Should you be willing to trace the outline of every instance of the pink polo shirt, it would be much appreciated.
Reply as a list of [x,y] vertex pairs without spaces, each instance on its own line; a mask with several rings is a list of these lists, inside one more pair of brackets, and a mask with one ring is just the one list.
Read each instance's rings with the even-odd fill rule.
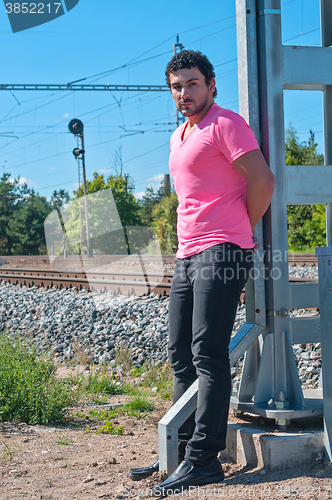
[[238,245],[242,248],[253,248],[252,233],[246,205],[246,181],[237,171],[231,163],[247,152],[259,148],[253,132],[241,116],[214,103],[206,115],[186,139],[182,142],[182,138],[186,123],[177,128],[171,137],[170,168],[179,202],[177,210],[178,218],[177,227],[178,243],[177,258],[183,258],[191,256],[219,243],[230,242]]

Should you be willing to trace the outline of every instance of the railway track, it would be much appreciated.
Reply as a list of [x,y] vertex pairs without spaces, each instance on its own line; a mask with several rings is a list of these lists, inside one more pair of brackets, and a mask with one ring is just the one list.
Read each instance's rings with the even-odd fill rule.
[[[84,288],[90,292],[97,292],[101,293],[110,291],[114,294],[136,294],[142,296],[148,295],[152,292],[161,295],[169,295],[173,276],[172,272],[157,273],[153,272],[139,273],[124,271],[101,271],[89,270],[85,271],[69,270],[56,270],[32,268],[26,269],[19,269],[15,267],[0,267],[0,281],[20,286],[37,287],[74,289],[81,290]],[[311,278],[290,278],[290,282],[317,282],[319,279]],[[297,260],[297,265],[301,261]]]
[[169,295],[173,273],[166,273],[162,276],[158,273],[149,272],[145,274],[132,272],[116,272],[94,271],[80,272],[76,270],[71,270],[58,271],[42,269],[20,269],[8,268],[0,269],[0,280],[17,285],[44,287],[48,289],[53,287],[70,289],[75,288],[79,290],[85,289],[90,292],[99,292],[99,293],[111,291],[115,294],[126,294],[149,295],[152,291],[160,295]]
[[318,263],[317,258],[315,254],[296,254],[290,253],[289,256],[289,266],[297,266],[306,267],[304,266],[313,267],[317,267]]

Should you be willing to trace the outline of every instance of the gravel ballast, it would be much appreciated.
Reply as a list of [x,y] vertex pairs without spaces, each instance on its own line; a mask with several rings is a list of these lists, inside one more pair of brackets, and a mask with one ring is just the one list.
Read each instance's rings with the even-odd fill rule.
[[[91,363],[99,364],[108,363],[115,364],[116,351],[121,345],[130,348],[134,365],[140,367],[147,360],[157,363],[162,363],[167,360],[168,324],[168,311],[169,297],[160,298],[153,293],[147,297],[127,296],[115,296],[109,293],[101,294],[53,289],[19,287],[2,282],[0,286],[0,330],[8,329],[10,332],[33,338],[37,344],[39,354],[49,349],[53,352],[59,362],[67,362],[73,359],[78,349],[88,357]],[[317,386],[321,365],[321,347],[317,344],[293,345],[302,385],[313,387]],[[318,277],[317,267],[290,267],[290,277]],[[238,307],[233,334],[245,323],[245,305]],[[233,382],[239,380],[243,361],[241,358],[232,370]],[[318,315],[316,311],[297,310],[291,312],[291,316],[298,315]]]

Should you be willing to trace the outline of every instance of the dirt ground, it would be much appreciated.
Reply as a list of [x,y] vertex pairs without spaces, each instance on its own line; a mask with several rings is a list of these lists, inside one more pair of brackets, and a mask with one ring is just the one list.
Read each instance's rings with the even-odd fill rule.
[[[156,460],[158,451],[158,439],[157,422],[170,406],[170,402],[155,399],[158,409],[143,419],[124,417],[118,418],[116,423],[123,424],[125,429],[125,435],[110,435],[96,434],[96,429],[93,425],[88,428],[83,422],[76,426],[30,426],[18,423],[0,424],[0,500],[81,500],[93,498],[118,499],[130,498],[139,499],[149,498],[149,487],[160,482],[162,478],[162,473],[158,473],[146,480],[135,482],[128,477],[129,468],[149,465]],[[332,467],[330,462],[323,458],[305,465],[287,470],[271,471],[248,466],[244,468],[236,464],[224,462],[225,481],[218,485],[205,486],[176,496],[197,500],[203,498],[265,498],[276,499],[297,498],[332,499]],[[113,396],[110,401],[113,404],[124,402],[128,396]],[[230,421],[234,423],[243,423],[230,411]]]

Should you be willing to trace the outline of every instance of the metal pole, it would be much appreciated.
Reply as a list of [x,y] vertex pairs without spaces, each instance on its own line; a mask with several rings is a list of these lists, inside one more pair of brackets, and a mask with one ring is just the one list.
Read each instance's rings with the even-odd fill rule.
[[[81,194],[80,187],[81,189],[80,166],[80,160],[78,156],[77,160],[78,172],[78,197],[79,217],[80,237],[80,256],[82,253],[82,224],[81,205]],[[77,146],[80,150],[79,136],[76,136],[77,140]]]
[[170,174],[164,174],[164,196],[166,197],[170,196]]
[[[323,93],[324,128],[324,161],[325,165],[332,165],[332,85],[325,85]],[[330,0],[321,0],[321,37],[322,47],[328,47],[332,45],[332,4]],[[332,204],[328,203],[326,206],[326,229],[327,245],[332,246]]]
[[88,202],[86,186],[85,160],[84,140],[84,137],[83,130],[80,135],[81,141],[82,158],[83,176],[84,198],[85,213],[86,223],[86,232],[87,250],[87,254],[89,258],[93,257],[92,251],[90,243],[90,234],[89,223]]
[[325,451],[326,456],[332,461],[331,442],[332,444],[332,386],[331,382],[332,378],[332,365],[330,357],[330,353],[332,336],[332,290],[331,286],[332,280],[332,246],[326,247],[316,248],[316,254],[318,258],[319,286],[320,320],[322,364],[323,392],[324,416],[324,429]]
[[[183,50],[184,46],[180,43],[179,42],[179,35],[177,35],[177,40],[175,44],[173,44],[173,49],[174,55]],[[183,123],[184,121],[183,117],[180,117],[180,113],[177,107],[176,109],[176,127],[177,129],[180,124],[180,122]]]

